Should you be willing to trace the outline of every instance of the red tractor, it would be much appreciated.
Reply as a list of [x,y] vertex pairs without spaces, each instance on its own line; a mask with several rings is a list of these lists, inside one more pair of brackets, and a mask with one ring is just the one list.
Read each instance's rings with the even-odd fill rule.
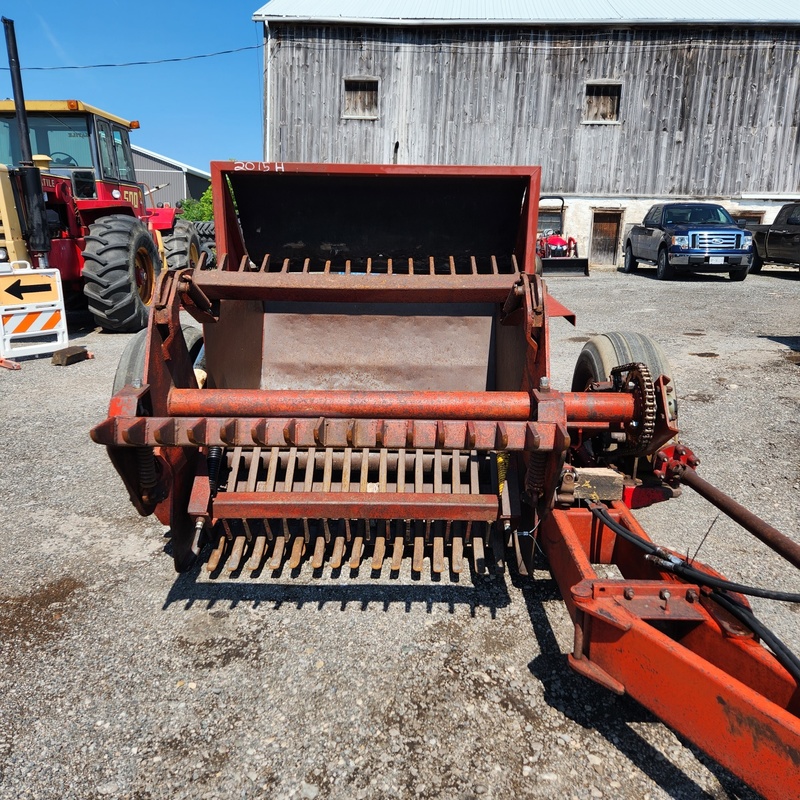
[[76,100],[24,102],[12,22],[4,18],[15,101],[0,101],[0,261],[28,261],[35,267],[52,267],[60,271],[67,309],[86,305],[99,326],[112,331],[138,331],[145,327],[159,272],[164,268],[177,269],[192,266],[199,260],[200,243],[192,223],[181,219],[179,208],[146,208],[146,190],[136,180],[128,132],[140,126]]
[[536,251],[541,260],[543,273],[552,274],[589,274],[588,259],[579,257],[577,241],[572,237],[564,237],[562,231],[565,201],[562,196],[541,196],[540,203],[548,203],[560,202],[560,208],[557,213],[559,221],[557,227],[547,227],[537,233]]

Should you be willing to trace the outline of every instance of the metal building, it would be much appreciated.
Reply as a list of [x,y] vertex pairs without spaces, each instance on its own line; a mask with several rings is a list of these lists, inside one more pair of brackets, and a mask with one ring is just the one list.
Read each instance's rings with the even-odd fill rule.
[[795,0],[763,0],[757,7],[743,0],[675,0],[668,4],[645,0],[510,0],[501,4],[486,0],[339,0],[272,0],[253,14],[265,27],[265,161],[384,163],[541,164],[544,193],[566,196],[564,227],[594,263],[616,263],[624,226],[641,220],[650,204],[664,198],[721,199],[734,214],[770,221],[782,199],[800,196],[800,17]]
[[159,203],[175,206],[177,202],[187,198],[198,200],[210,184],[210,173],[203,171],[132,144],[134,166],[139,182],[145,184],[145,190],[152,192],[148,196],[148,204],[155,205]]

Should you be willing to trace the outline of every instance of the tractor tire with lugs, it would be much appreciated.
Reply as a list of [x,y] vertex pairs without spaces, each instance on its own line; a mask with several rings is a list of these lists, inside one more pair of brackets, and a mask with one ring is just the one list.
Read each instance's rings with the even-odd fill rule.
[[137,332],[146,326],[151,303],[154,297],[157,278],[161,270],[161,263],[156,246],[145,224],[133,217],[124,215],[100,217],[91,225],[86,240],[83,271],[84,291],[90,311],[96,323],[105,330],[121,332]]
[[166,259],[168,269],[173,270],[189,268],[194,268],[197,264],[201,251],[201,243],[195,224],[188,220],[177,219],[171,232],[164,235],[163,240]]

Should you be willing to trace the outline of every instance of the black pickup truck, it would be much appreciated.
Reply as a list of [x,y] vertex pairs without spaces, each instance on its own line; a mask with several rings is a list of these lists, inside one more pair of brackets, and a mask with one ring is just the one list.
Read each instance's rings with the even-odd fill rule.
[[782,207],[772,225],[747,225],[747,229],[753,233],[754,247],[753,257],[750,272],[759,272],[764,263],[771,263],[800,266],[800,203],[789,203]]
[[674,278],[677,272],[727,272],[733,281],[744,281],[750,268],[752,253],[752,234],[738,226],[730,215],[722,206],[708,203],[686,202],[653,205],[648,212],[642,224],[633,226],[626,235],[623,271],[629,273],[636,270],[640,262],[657,265],[657,278],[663,280]]

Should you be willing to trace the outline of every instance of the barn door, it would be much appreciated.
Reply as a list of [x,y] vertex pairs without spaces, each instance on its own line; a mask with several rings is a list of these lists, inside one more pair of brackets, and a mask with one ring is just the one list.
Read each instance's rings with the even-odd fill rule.
[[619,238],[621,223],[621,212],[612,211],[606,212],[595,211],[593,216],[590,263],[601,265],[616,265],[619,249]]

